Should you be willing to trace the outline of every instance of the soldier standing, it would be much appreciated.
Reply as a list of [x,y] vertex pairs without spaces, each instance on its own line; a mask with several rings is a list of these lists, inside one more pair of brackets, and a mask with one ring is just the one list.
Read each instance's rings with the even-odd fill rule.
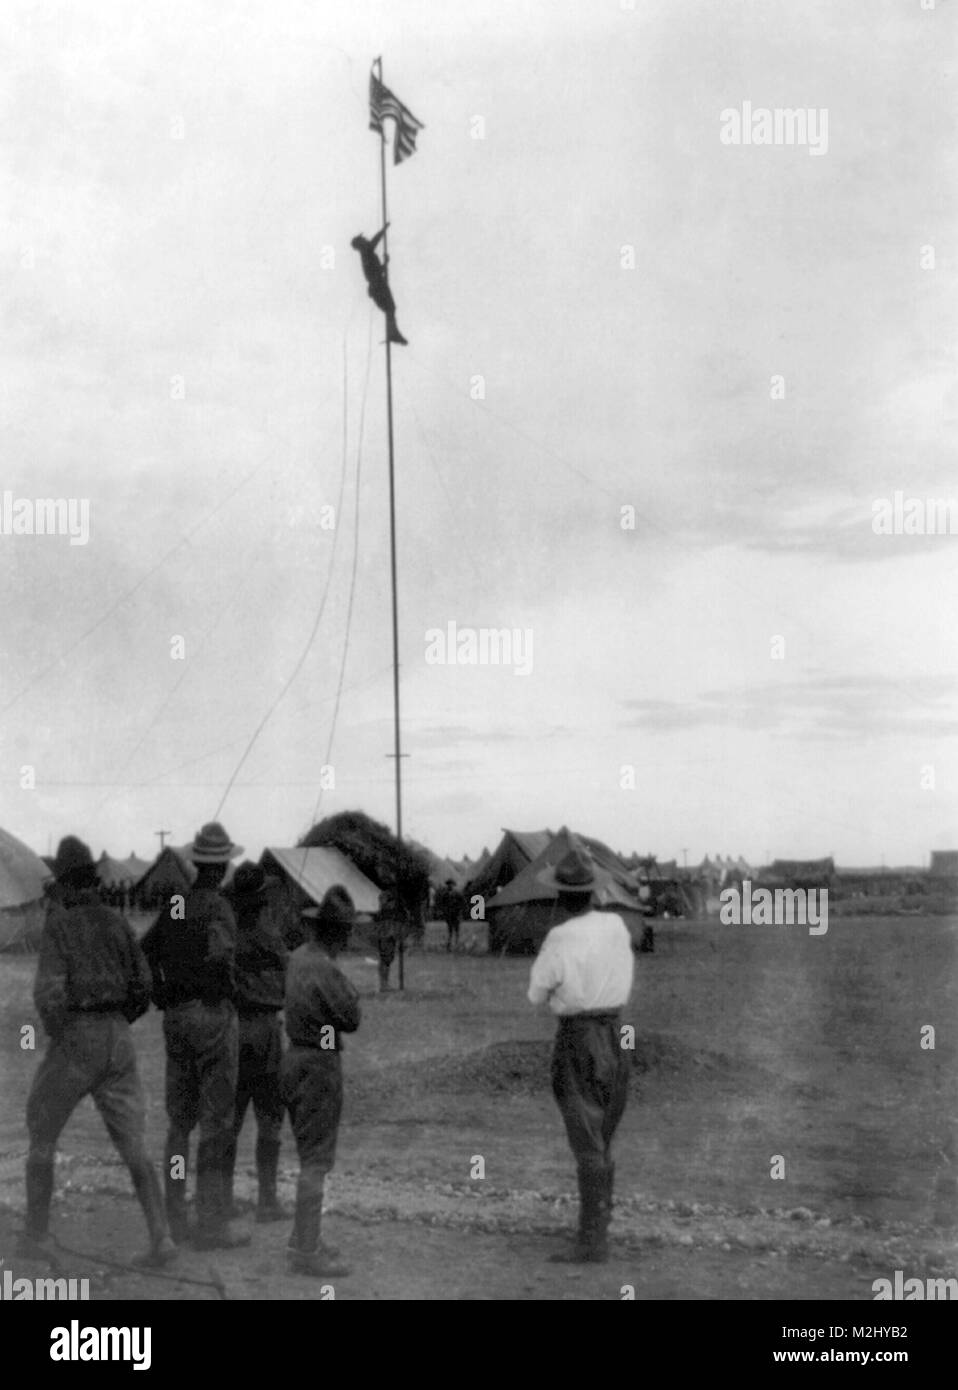
[[99,901],[96,868],[88,846],[72,835],[61,840],[54,863],[56,886],[42,937],[34,993],[35,1004],[51,1042],[35,1076],[26,1107],[30,1145],[26,1168],[27,1221],[18,1252],[25,1256],[50,1256],[52,1243],[48,1230],[54,1178],[54,1155],[58,1137],[83,1096],[91,1095],[117,1150],[127,1166],[149,1230],[150,1246],[140,1263],[159,1266],[168,1263],[177,1253],[168,1230],[158,1178],[144,1148],[145,1104],[130,1027],[149,1007],[151,977],[145,958],[125,918]]
[[345,889],[337,885],[328,890],[319,908],[306,908],[303,913],[308,933],[307,941],[291,954],[287,974],[285,1000],[285,1023],[290,1045],[282,1064],[282,1096],[289,1111],[300,1161],[295,1220],[288,1249],[289,1271],[315,1277],[348,1275],[349,1269],[336,1265],[337,1252],[321,1243],[321,1219],[325,1179],[334,1162],[343,1097],[341,1058],[342,1034],[356,1031],[361,1020],[358,992],[333,962],[345,945],[355,916],[352,901]]
[[396,889],[388,889],[380,893],[380,906],[376,921],[376,934],[378,958],[379,988],[380,992],[387,992],[391,987],[389,981],[390,970],[395,957],[399,940],[405,929],[404,909]]
[[191,846],[190,856],[198,871],[194,886],[185,894],[175,894],[143,939],[143,948],[153,972],[153,1000],[164,1012],[164,1034],[167,1048],[166,1103],[169,1121],[165,1172],[167,1210],[174,1239],[182,1242],[187,1233],[185,1188],[190,1133],[199,1124],[196,1189],[197,1227],[194,1243],[198,1249],[233,1248],[250,1243],[250,1235],[230,1229],[227,1201],[228,1159],[232,1141],[238,1061],[238,1023],[234,1005],[236,926],[231,908],[219,889],[230,860],[243,850],[232,843],[222,826],[215,822],[204,825]]
[[456,888],[453,878],[448,878],[437,896],[435,907],[436,912],[447,925],[447,953],[452,950],[454,945],[458,950],[460,921],[464,904],[462,896]]
[[267,893],[267,876],[260,865],[249,863],[238,867],[229,896],[237,924],[236,972],[236,1001],[239,1025],[239,1061],[233,1134],[227,1157],[227,1200],[230,1211],[233,1205],[233,1178],[238,1143],[248,1106],[252,1102],[257,1128],[255,1156],[258,1184],[256,1220],[261,1223],[281,1220],[286,1215],[277,1198],[278,1163],[284,1109],[280,1093],[280,1070],[283,1048],[279,1013],[283,1006],[288,951],[276,926]]
[[559,1021],[552,1061],[552,1085],[577,1165],[580,1205],[578,1236],[572,1252],[551,1257],[560,1262],[604,1262],[607,1258],[607,1231],[611,1216],[614,1172],[610,1145],[626,1104],[631,1065],[630,1054],[621,1047],[619,1012],[631,995],[634,962],[629,931],[619,915],[593,909],[592,896],[596,884],[591,856],[572,848],[555,866],[537,875],[543,885],[558,889],[558,909],[566,919],[548,932],[532,968],[528,997],[535,1006],[547,1002]]

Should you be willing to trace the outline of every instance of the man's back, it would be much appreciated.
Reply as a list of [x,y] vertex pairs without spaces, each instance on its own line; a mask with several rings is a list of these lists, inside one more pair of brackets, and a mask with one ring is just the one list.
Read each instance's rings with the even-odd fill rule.
[[130,928],[121,914],[101,904],[92,889],[71,903],[51,902],[41,942],[34,993],[35,1003],[48,1031],[54,1031],[67,1012],[122,1011],[135,1019],[148,1007],[150,983],[149,971]]
[[537,1004],[548,998],[553,1012],[563,1014],[617,1009],[627,1002],[631,991],[633,976],[633,957],[630,934],[621,917],[614,913],[594,910],[573,917],[548,931],[532,971],[528,998]]
[[339,1032],[355,1032],[360,1022],[359,994],[327,953],[311,940],[295,950],[290,957],[286,980],[285,1003],[286,1030],[291,1043],[300,1046],[325,1047],[323,1028],[332,1025],[336,1034],[336,1051],[340,1048]]
[[183,917],[175,916],[173,903],[161,914],[143,939],[143,949],[154,973],[154,996],[159,1006],[164,1008],[194,999],[210,1003],[232,998],[234,988],[233,967],[236,938],[236,923],[228,903],[220,893],[211,888],[197,888],[184,895]]

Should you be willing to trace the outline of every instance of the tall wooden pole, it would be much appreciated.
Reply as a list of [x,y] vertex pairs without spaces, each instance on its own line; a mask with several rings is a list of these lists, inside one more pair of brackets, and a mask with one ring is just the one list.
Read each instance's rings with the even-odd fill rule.
[[[402,841],[401,760],[398,632],[397,565],[396,544],[394,441],[391,367],[391,344],[387,326],[386,357],[389,482],[390,549],[392,610],[394,734],[396,828],[397,840]],[[386,141],[385,124],[381,122],[381,191],[383,235],[384,276],[388,287],[388,221],[386,179]],[[398,950],[399,958],[399,988],[404,989],[404,922],[400,921]],[[376,60],[379,82],[383,81],[382,58]],[[397,864],[397,892],[399,887],[399,868]]]

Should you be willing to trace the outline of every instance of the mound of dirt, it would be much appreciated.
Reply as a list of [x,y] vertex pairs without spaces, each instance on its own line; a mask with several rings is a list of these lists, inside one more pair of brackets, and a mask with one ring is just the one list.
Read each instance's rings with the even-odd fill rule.
[[[368,1102],[380,1083],[392,1094],[402,1090],[495,1096],[543,1094],[551,1091],[551,1042],[538,1040],[495,1043],[471,1052],[434,1057],[391,1069],[375,1078],[364,1078],[358,1088]],[[636,1034],[633,1053],[633,1085],[661,1081],[673,1092],[700,1087],[704,1083],[710,1087],[734,1076],[740,1077],[747,1064],[722,1053],[698,1050],[674,1038],[660,1034]]]

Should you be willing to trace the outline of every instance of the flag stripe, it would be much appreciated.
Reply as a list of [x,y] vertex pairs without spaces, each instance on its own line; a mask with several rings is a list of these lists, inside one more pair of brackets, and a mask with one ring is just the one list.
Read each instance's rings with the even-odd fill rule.
[[385,137],[383,122],[390,118],[395,121],[394,164],[415,153],[417,132],[424,128],[424,124],[415,117],[375,75],[370,73],[370,128]]

